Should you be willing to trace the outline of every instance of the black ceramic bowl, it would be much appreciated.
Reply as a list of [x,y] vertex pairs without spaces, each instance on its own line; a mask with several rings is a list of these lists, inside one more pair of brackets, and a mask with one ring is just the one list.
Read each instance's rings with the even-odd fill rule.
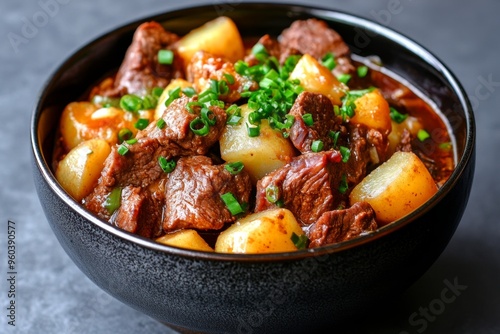
[[[61,245],[81,270],[101,288],[121,301],[178,330],[218,333],[277,333],[310,332],[316,327],[335,326],[364,311],[375,302],[400,293],[420,277],[444,250],[454,232],[466,206],[473,178],[475,155],[475,138],[473,114],[464,90],[447,68],[429,52],[411,40],[389,29],[364,19],[330,10],[282,4],[246,4],[238,2],[223,13],[214,6],[190,8],[163,14],[126,25],[107,34],[86,45],[67,59],[47,81],[33,115],[31,127],[34,177],[38,194],[48,220]],[[325,20],[340,33],[355,53],[363,56],[378,55],[387,68],[404,77],[434,101],[448,119],[456,141],[457,166],[451,177],[432,199],[410,215],[371,234],[343,243],[317,249],[280,254],[252,255],[213,254],[165,246],[118,229],[97,218],[72,199],[57,182],[50,168],[53,137],[61,111],[67,103],[76,99],[104,73],[119,66],[136,26],[148,19],[162,22],[168,30],[183,34],[220,14],[233,18],[244,36],[259,36],[265,33],[277,34],[294,20],[315,17]]]

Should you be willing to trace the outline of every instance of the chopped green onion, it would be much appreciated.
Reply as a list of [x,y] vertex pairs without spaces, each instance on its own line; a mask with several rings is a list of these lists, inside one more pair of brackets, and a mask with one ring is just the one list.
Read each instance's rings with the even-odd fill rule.
[[166,125],[166,123],[164,119],[163,118],[159,118],[156,123],[156,125],[160,130],[164,128]]
[[251,52],[255,57],[256,59],[260,61],[264,61],[269,55],[265,47],[260,43],[256,43],[252,48]]
[[205,107],[216,106],[220,108],[224,108],[225,107],[225,103],[223,101],[219,100],[213,100],[203,103],[203,104]]
[[438,145],[439,148],[446,151],[450,151],[452,148],[452,144],[449,142],[443,142]]
[[324,144],[321,140],[316,140],[312,142],[311,146],[311,150],[314,152],[319,152],[323,150]]
[[340,114],[340,107],[338,105],[334,105],[333,110],[334,110],[334,114],[337,116],[340,116],[341,112]]
[[151,92],[152,96],[153,96],[158,99],[160,98],[163,93],[164,89],[160,87],[154,87]]
[[219,93],[219,83],[218,81],[214,79],[210,79],[210,91],[217,94]]
[[349,160],[350,154],[351,153],[349,148],[342,146],[340,146],[339,150],[342,157],[342,161],[345,163]]
[[120,145],[119,145],[117,150],[118,154],[122,155],[123,156],[127,154],[129,150],[128,147],[122,144]]
[[140,118],[134,125],[135,128],[139,130],[143,130],[144,129],[148,126],[149,122],[149,120],[144,118]]
[[236,215],[245,211],[237,200],[232,193],[229,192],[222,195],[221,194],[221,198],[232,215]]
[[223,74],[226,79],[227,83],[231,85],[235,83],[235,79],[233,75],[226,73]]
[[408,114],[403,114],[399,112],[395,108],[391,107],[390,108],[390,116],[392,120],[399,124],[406,120],[406,119],[408,116]]
[[138,142],[138,139],[136,138],[130,138],[132,139],[125,140],[125,144],[126,143],[130,145],[132,145]]
[[341,194],[345,194],[348,189],[348,185],[347,178],[346,174],[343,174],[340,182],[339,187],[338,189]]
[[375,90],[376,88],[372,86],[366,89],[355,90],[351,90],[347,92],[345,97],[343,98],[347,98],[349,100],[355,100],[360,97],[364,96],[366,94],[371,92]]
[[105,202],[104,203],[104,207],[108,212],[111,215],[120,207],[121,203],[121,198],[122,188],[120,187],[115,187],[106,198]]
[[211,89],[208,89],[198,95],[198,102],[203,103],[209,102],[213,100],[217,100],[219,97],[218,93],[216,92],[211,91]]
[[285,206],[284,200],[283,199],[279,199],[275,204],[277,207],[282,208]]
[[167,107],[176,99],[180,97],[181,89],[180,87],[176,87],[168,92],[168,97],[165,102],[165,106]]
[[120,143],[120,144],[124,141],[129,139],[132,138],[133,134],[132,131],[127,128],[123,128],[119,130],[118,135],[118,143]]
[[187,96],[190,97],[194,96],[196,93],[195,89],[192,87],[186,87],[182,89],[182,93]]
[[248,68],[249,67],[247,63],[242,60],[238,60],[234,65],[235,72],[241,75],[244,75]]
[[250,124],[255,125],[260,124],[261,119],[261,115],[257,112],[255,111],[248,113],[248,120]]
[[231,115],[228,119],[226,123],[229,125],[235,125],[239,124],[240,120],[241,122],[242,117],[240,116],[235,115]]
[[335,148],[337,144],[338,139],[340,135],[340,131],[329,131],[329,135],[331,139],[332,137],[333,143],[333,148]]
[[255,126],[250,126],[247,122],[247,132],[250,138],[251,137],[258,137],[260,134],[260,127],[259,125]]
[[121,97],[120,102],[119,104],[122,109],[129,112],[137,112],[142,109],[142,100],[139,96],[132,94],[128,94]]
[[225,169],[231,174],[234,175],[238,174],[243,170],[244,166],[244,165],[241,161],[237,161],[237,162],[228,163],[225,165]]
[[334,55],[330,52],[329,51],[321,60],[321,64],[326,67],[331,71],[336,67],[336,63]]
[[151,95],[147,95],[143,97],[143,102],[142,109],[146,110],[155,108],[157,104],[157,99]]
[[159,50],[158,53],[158,62],[161,64],[167,65],[171,65],[173,62],[174,58],[174,54],[172,50]]
[[337,78],[339,81],[347,85],[347,84],[350,80],[352,76],[349,74],[340,74]]
[[158,158],[158,162],[161,169],[166,173],[170,173],[175,169],[176,165],[176,164],[175,160],[168,160],[164,157],[163,156],[159,156]]
[[202,108],[201,111],[201,118],[203,122],[209,126],[212,126],[216,124],[216,117],[214,113],[207,108]]
[[230,115],[241,116],[241,108],[239,107],[235,104],[234,104],[230,106],[226,109],[226,112],[228,116]]
[[194,108],[193,110],[194,105],[196,107],[202,107],[203,105],[203,104],[197,101],[191,101],[187,103],[185,107],[188,112],[194,114],[195,112]]
[[242,119],[241,114],[241,108],[234,104],[232,105],[226,109],[227,119],[226,123],[230,125],[235,125],[239,124],[240,120]]
[[280,197],[280,193],[279,189],[276,185],[272,184],[268,185],[270,186],[267,186],[265,191],[266,193],[266,198],[268,202],[273,204],[277,202],[278,201]]
[[228,94],[230,90],[228,86],[226,81],[221,81],[223,80],[219,81],[218,82],[218,88],[217,88],[220,95],[226,95]]
[[357,68],[357,73],[358,77],[363,78],[367,75],[368,71],[368,67],[366,66],[360,66],[358,67]]
[[286,129],[290,129],[294,123],[295,121],[295,117],[292,115],[286,115],[285,117],[286,119],[284,123],[284,128]]
[[278,86],[276,82],[271,79],[267,78],[263,78],[259,83],[259,86],[262,88],[278,88]]
[[354,100],[346,99],[345,99],[341,107],[338,107],[336,104],[334,107],[334,111],[335,115],[340,116],[341,116],[344,121],[347,117],[353,117],[355,114],[354,109],[355,111],[355,104]]
[[294,231],[293,233],[292,231],[291,240],[297,248],[298,250],[305,249],[307,248],[309,241],[308,237],[304,234],[300,235],[301,236],[297,235]]
[[251,52],[255,55],[256,54],[265,54],[267,55],[268,53],[264,45],[260,43],[256,43],[252,48]]
[[190,128],[193,133],[200,136],[204,136],[208,135],[209,131],[209,125],[204,122],[200,117],[196,118],[190,122]]
[[274,69],[270,69],[263,77],[269,79],[273,81],[277,81],[280,77],[279,73]]
[[119,99],[115,98],[111,98],[106,96],[96,95],[92,97],[92,103],[99,105],[105,108],[112,107],[120,107],[120,103]]
[[429,138],[430,138],[430,134],[425,130],[424,129],[420,129],[417,134],[417,138],[422,142]]
[[312,115],[313,114],[307,113],[303,115],[302,114],[302,118],[304,122],[307,126],[312,126],[314,123]]

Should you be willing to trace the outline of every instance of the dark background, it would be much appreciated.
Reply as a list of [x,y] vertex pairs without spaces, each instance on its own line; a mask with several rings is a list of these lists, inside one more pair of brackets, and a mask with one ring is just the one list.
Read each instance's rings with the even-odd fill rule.
[[[31,113],[42,85],[55,68],[69,55],[82,45],[103,33],[125,23],[154,14],[195,4],[228,5],[237,6],[241,1],[212,0],[206,1],[186,1],[159,0],[131,1],[93,0],[89,1],[67,0],[14,1],[2,0],[0,4],[0,153],[0,333],[112,333],[117,334],[140,333],[174,333],[161,324],[113,299],[94,285],[72,262],[59,245],[47,223],[33,187],[30,167],[29,126]],[[399,31],[420,43],[448,65],[464,86],[474,106],[477,124],[477,164],[474,184],[467,209],[452,241],[429,271],[396,301],[391,302],[375,312],[376,317],[362,317],[367,333],[500,333],[500,231],[498,220],[500,213],[500,184],[498,174],[500,146],[500,37],[500,2],[492,0],[464,1],[400,0],[354,1],[315,0],[306,3],[349,12],[370,19]],[[17,260],[16,303],[16,327],[7,326],[7,229],[8,219],[16,223]],[[25,24],[36,19],[42,20],[36,31],[23,31]],[[453,295],[444,290],[450,285],[460,286]],[[21,44],[12,43],[13,34],[25,38]],[[40,11],[50,13],[44,23]],[[57,7],[47,7],[48,3],[58,3]]]

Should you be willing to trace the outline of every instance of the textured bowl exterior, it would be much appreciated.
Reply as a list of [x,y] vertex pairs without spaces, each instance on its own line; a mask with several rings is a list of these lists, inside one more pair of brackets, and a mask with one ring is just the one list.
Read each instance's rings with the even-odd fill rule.
[[[362,55],[378,54],[389,68],[403,76],[412,78],[412,83],[429,95],[444,112],[457,139],[458,166],[452,177],[431,201],[407,217],[372,234],[352,241],[315,250],[275,255],[271,254],[250,256],[202,253],[160,245],[120,230],[98,219],[69,197],[57,183],[50,169],[51,146],[58,119],[64,105],[79,96],[106,71],[119,65],[134,30],[140,22],[135,22],[107,34],[82,48],[66,61],[48,81],[42,93],[32,121],[33,171],[36,188],[48,221],[63,248],[82,271],[101,288],[121,301],[174,328],[188,332],[227,333],[301,333],[345,322],[380,300],[400,293],[421,276],[444,250],[455,230],[466,206],[473,179],[475,155],[474,121],[471,108],[463,90],[446,68],[432,55],[407,38],[371,22],[338,12],[299,6],[240,3],[224,15],[232,16],[244,34],[258,36],[271,30],[277,33],[296,18],[318,17],[327,21],[338,30],[355,52]],[[218,15],[212,6],[185,9],[149,18],[164,23],[166,27],[181,34]],[[263,23],[263,28],[254,28],[256,17]]]

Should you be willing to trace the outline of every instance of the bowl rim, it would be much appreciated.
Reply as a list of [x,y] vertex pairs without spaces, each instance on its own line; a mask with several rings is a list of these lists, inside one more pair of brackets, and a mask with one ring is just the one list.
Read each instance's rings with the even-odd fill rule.
[[51,87],[52,82],[60,75],[64,68],[71,63],[78,53],[110,35],[118,33],[122,30],[128,30],[144,22],[153,20],[173,18],[187,15],[191,11],[203,12],[209,8],[213,9],[213,5],[190,5],[148,16],[125,23],[105,32],[74,50],[56,67],[42,86],[37,96],[30,123],[30,143],[33,156],[34,164],[51,190],[75,212],[97,227],[119,238],[145,248],[164,254],[205,260],[251,262],[260,262],[304,259],[311,257],[337,253],[372,242],[398,230],[414,221],[441,201],[451,190],[457,182],[474,155],[475,143],[475,123],[473,109],[465,90],[456,77],[441,60],[417,42],[396,30],[360,16],[335,9],[302,4],[249,2],[242,1],[235,7],[235,11],[241,11],[271,6],[275,9],[326,19],[372,31],[401,45],[430,65],[446,80],[459,100],[464,110],[466,125],[466,135],[464,151],[462,155],[458,160],[452,173],[449,178],[433,197],[411,213],[391,223],[365,235],[342,242],[311,249],[307,249],[290,252],[255,254],[234,254],[200,251],[170,246],[158,243],[153,240],[123,230],[104,221],[83,207],[80,203],[76,201],[60,186],[50,168],[50,164],[45,161],[42,150],[42,144],[39,139],[38,128],[43,110],[41,104]]

